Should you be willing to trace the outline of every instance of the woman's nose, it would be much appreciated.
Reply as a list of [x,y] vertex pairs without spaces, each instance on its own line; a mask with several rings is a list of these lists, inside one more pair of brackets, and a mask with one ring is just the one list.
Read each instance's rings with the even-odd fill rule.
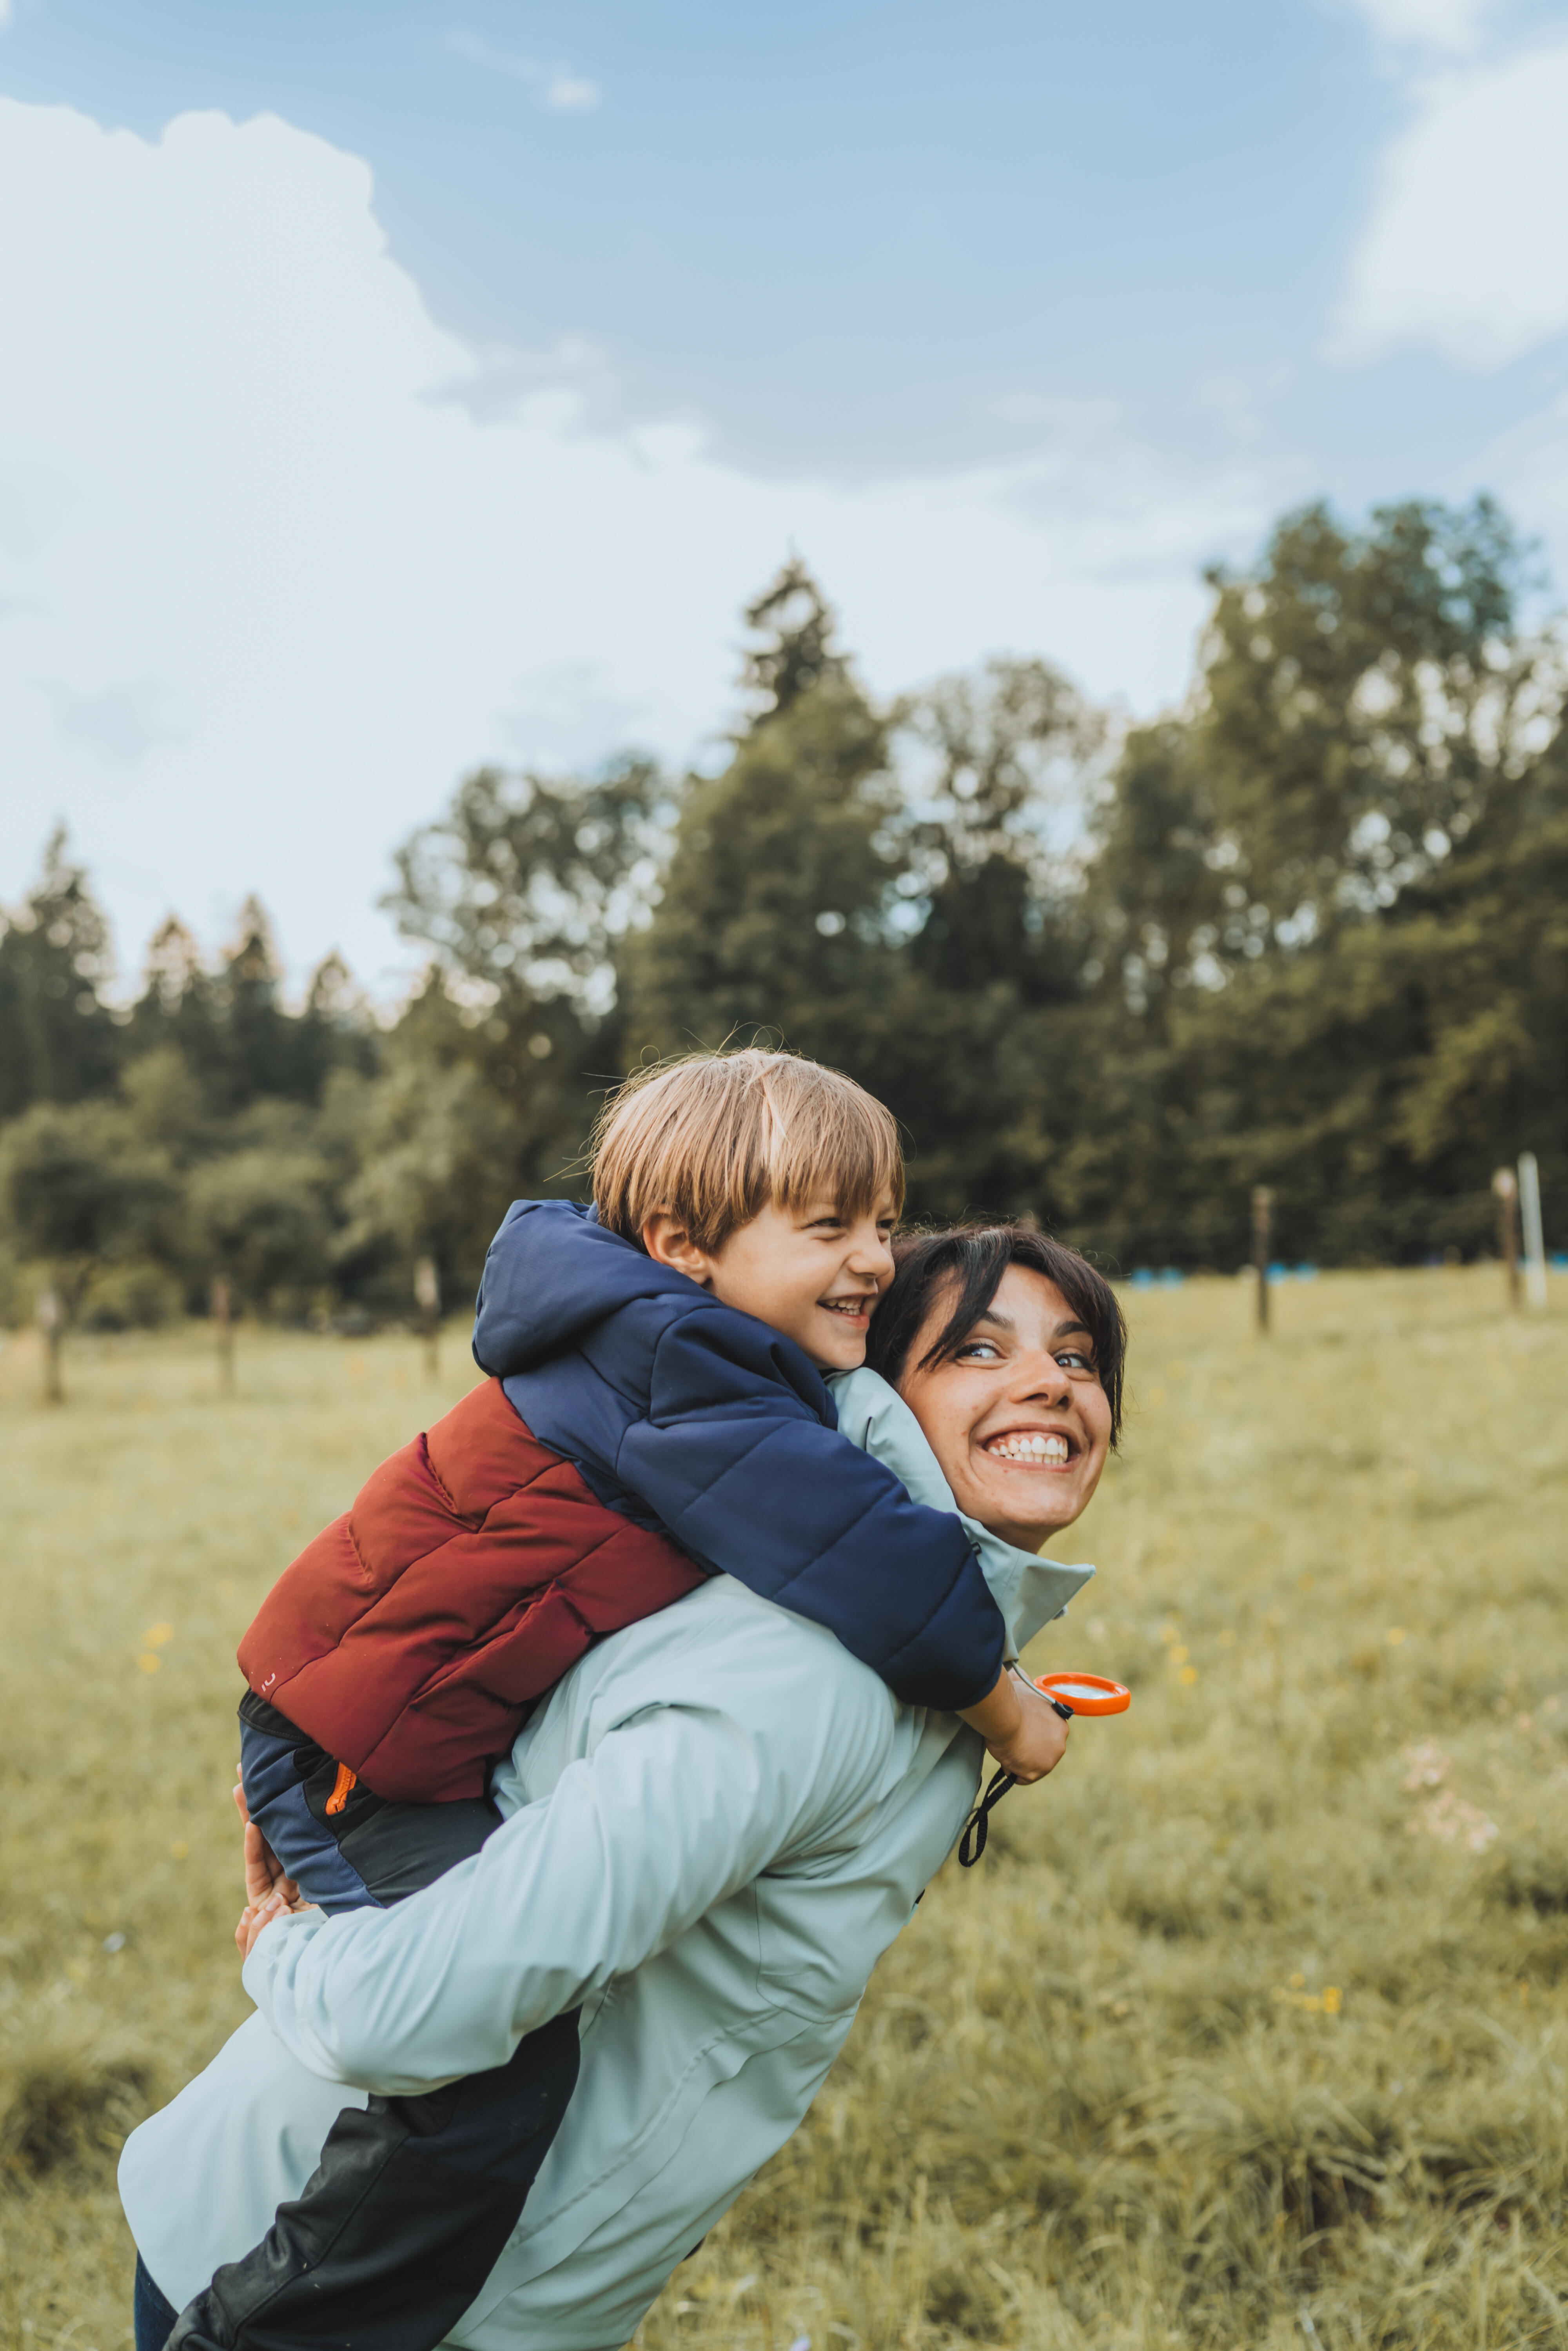
[[1018,1398],[1042,1397],[1058,1404],[1065,1400],[1071,1389],[1071,1376],[1050,1353],[1041,1350],[1021,1359],[1012,1394]]

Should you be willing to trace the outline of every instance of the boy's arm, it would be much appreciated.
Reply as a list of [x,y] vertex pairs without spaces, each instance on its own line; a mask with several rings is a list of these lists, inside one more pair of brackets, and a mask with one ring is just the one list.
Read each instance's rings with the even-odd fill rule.
[[1005,1656],[1005,1628],[970,1538],[956,1515],[916,1505],[893,1471],[828,1426],[794,1386],[780,1351],[804,1366],[798,1351],[750,1318],[718,1308],[682,1316],[666,1329],[654,1353],[649,1415],[628,1428],[614,1465],[616,1476],[700,1562],[733,1575],[759,1594],[821,1624],[908,1703],[960,1710],[983,1705],[995,1692]]

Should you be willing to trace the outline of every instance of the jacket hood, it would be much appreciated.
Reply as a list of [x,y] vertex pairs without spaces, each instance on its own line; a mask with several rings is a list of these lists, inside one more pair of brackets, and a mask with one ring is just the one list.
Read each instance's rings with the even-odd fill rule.
[[691,1279],[652,1259],[636,1246],[600,1224],[595,1209],[562,1201],[514,1202],[489,1248],[477,1299],[473,1353],[482,1370],[506,1378],[529,1370],[582,1342],[606,1319],[636,1301],[665,1299],[690,1305],[705,1295]]
[[957,1514],[976,1551],[984,1576],[1008,1629],[1007,1657],[1012,1660],[1048,1622],[1057,1618],[1096,1573],[1092,1565],[1065,1564],[1016,1547],[961,1512],[922,1427],[908,1405],[876,1373],[864,1368],[833,1375],[829,1382],[842,1435],[893,1469],[913,1499],[929,1508]]

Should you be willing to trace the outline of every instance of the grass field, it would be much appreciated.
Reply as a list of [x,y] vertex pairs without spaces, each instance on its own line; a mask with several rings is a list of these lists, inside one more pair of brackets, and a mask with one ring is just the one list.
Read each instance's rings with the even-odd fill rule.
[[[1276,1292],[1277,1332],[1260,1343],[1241,1285],[1215,1282],[1134,1297],[1133,1407],[1124,1456],[1066,1552],[1099,1561],[1100,1581],[1034,1655],[1129,1679],[1132,1713],[1080,1728],[1053,1782],[1008,1799],[979,1868],[946,1871],[874,1983],[849,2047],[808,2124],[676,2280],[643,2330],[647,2351],[878,2351],[974,2343],[1030,2351],[1568,2345],[1568,1650],[1563,1612],[1568,1500],[1568,1282],[1544,1318],[1505,1318],[1495,1269],[1328,1278]],[[127,2125],[196,2070],[246,2009],[229,1936],[238,1899],[231,1781],[235,1642],[272,1575],[380,1458],[468,1384],[465,1346],[449,1334],[438,1388],[424,1385],[415,1345],[241,1333],[238,1395],[220,1401],[204,1336],[76,1346],[64,1410],[40,1409],[30,1341],[0,1353],[6,1570],[0,1603],[0,1701],[5,1730],[0,1924],[0,2351],[111,2351],[127,2343],[131,2252],[112,2189],[112,2155]]]

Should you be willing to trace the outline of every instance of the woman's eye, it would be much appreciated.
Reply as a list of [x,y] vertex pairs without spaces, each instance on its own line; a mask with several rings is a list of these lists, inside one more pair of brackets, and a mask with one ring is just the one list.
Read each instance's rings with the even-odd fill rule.
[[971,1342],[958,1350],[955,1360],[996,1360],[999,1352],[993,1342]]
[[1054,1359],[1061,1367],[1069,1371],[1082,1371],[1093,1376],[1095,1368],[1092,1359],[1077,1350],[1065,1350],[1056,1354]]

